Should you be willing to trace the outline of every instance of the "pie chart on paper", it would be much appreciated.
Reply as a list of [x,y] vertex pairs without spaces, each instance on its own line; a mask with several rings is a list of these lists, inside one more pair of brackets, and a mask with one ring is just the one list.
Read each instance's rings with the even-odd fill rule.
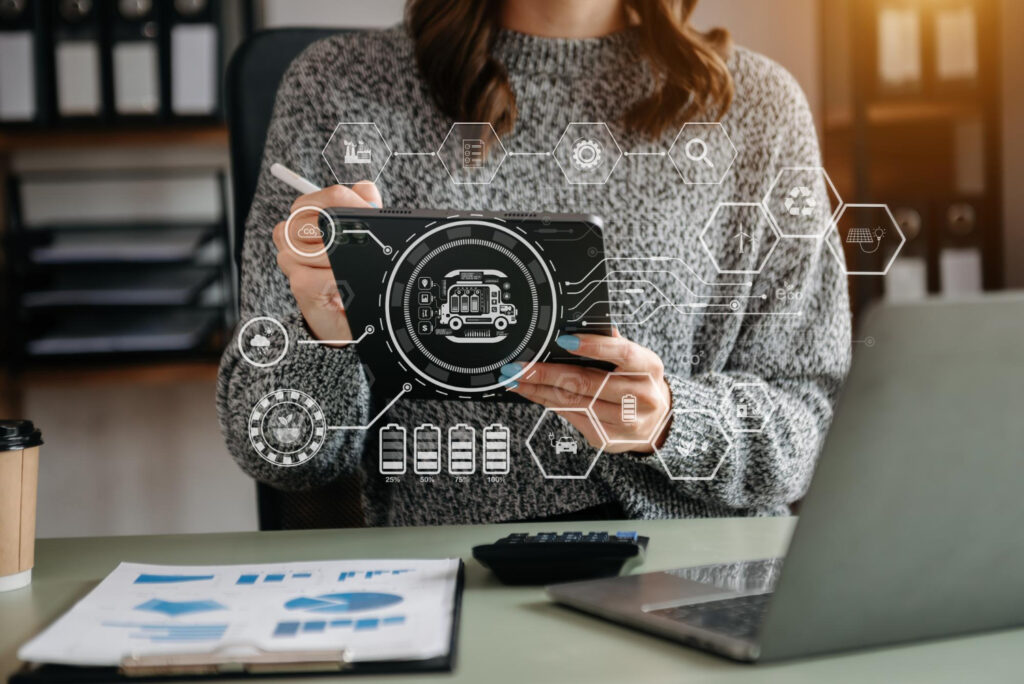
[[366,592],[351,592],[349,593],[335,593],[309,597],[301,597],[289,600],[285,604],[285,608],[291,610],[301,610],[317,613],[344,613],[383,608],[402,602],[402,597],[394,594]]

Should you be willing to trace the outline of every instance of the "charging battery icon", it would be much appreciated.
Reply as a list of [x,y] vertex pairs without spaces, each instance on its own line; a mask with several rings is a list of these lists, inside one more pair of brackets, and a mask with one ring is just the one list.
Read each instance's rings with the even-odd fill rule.
[[485,428],[483,432],[483,472],[487,474],[508,474],[510,470],[510,432],[508,428],[499,424],[494,424]]
[[381,474],[404,474],[406,470],[406,435],[406,428],[393,423],[386,425],[379,430],[379,466]]
[[449,472],[454,475],[474,474],[476,468],[475,457],[475,443],[476,433],[473,427],[461,423],[449,428],[448,434],[449,464]]
[[637,397],[632,394],[627,394],[622,397],[621,404],[621,422],[628,424],[632,424],[637,422]]
[[439,474],[441,470],[441,429],[431,424],[422,424],[414,430],[414,472],[423,475]]

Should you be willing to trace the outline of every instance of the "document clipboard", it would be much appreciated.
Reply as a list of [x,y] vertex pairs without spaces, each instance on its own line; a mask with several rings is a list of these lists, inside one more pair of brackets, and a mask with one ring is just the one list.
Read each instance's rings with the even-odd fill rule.
[[420,660],[348,661],[345,649],[314,651],[275,651],[239,660],[217,650],[198,653],[125,658],[119,667],[82,667],[47,664],[27,664],[8,679],[8,684],[104,684],[118,682],[148,682],[223,679],[256,679],[273,677],[362,674],[386,674],[452,672],[455,668],[465,574],[464,562],[459,560],[452,610],[451,634],[447,653],[441,656]]

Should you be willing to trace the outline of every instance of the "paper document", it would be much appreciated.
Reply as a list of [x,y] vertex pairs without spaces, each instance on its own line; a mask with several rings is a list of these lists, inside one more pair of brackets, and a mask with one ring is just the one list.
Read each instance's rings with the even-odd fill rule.
[[459,559],[401,560],[389,559],[216,566],[171,566],[123,563],[57,621],[19,650],[18,657],[27,662],[91,666],[117,666],[125,656],[205,653],[215,651],[243,657],[268,652],[344,650],[349,661],[422,660],[449,654]]

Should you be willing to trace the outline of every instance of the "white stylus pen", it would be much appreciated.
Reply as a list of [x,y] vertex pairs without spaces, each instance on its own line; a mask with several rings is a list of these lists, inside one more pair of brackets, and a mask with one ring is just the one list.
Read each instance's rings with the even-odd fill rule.
[[270,169],[272,175],[302,194],[307,194],[320,191],[322,189],[314,183],[279,163],[273,163]]

